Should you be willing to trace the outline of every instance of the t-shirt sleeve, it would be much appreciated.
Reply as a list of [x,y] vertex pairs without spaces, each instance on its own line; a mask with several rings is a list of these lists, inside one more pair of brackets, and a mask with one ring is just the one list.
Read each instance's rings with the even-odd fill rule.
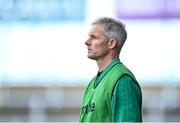
[[139,87],[139,86],[135,80],[131,79],[131,77],[127,75],[124,75],[118,80],[113,92],[111,106],[112,104],[112,117],[114,122],[141,122],[142,120],[141,112],[142,98],[141,91]]

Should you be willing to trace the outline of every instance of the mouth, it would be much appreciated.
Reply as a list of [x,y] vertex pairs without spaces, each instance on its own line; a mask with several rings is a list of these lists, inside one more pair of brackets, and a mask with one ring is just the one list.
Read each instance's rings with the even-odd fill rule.
[[92,51],[91,50],[91,48],[87,48],[88,52]]
[[88,48],[88,53],[92,51],[90,50],[92,49]]

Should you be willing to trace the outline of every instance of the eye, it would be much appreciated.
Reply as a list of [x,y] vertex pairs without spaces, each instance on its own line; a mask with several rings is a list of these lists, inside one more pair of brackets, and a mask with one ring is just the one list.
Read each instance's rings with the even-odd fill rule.
[[89,35],[89,38],[93,40],[94,39],[95,39],[97,38],[93,35]]

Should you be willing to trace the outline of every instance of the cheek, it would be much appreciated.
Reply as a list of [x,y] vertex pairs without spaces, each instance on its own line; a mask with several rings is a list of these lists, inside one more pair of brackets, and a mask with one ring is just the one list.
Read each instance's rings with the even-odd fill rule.
[[99,53],[97,54],[101,53],[100,54],[106,51],[107,49],[107,47],[105,43],[101,42],[102,43],[98,43],[92,44],[92,48],[94,53]]
[[104,54],[107,53],[108,49],[107,51],[107,47],[103,46],[101,46],[97,48],[96,51],[97,52],[100,54]]

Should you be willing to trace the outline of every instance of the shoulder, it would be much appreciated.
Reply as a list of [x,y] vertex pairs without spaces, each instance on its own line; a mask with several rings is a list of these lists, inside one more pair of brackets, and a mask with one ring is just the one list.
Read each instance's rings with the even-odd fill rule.
[[117,81],[116,85],[115,86],[115,91],[116,89],[119,93],[119,91],[123,93],[123,92],[136,91],[140,91],[141,89],[139,84],[133,77],[128,75],[129,74],[124,74],[124,75],[120,77]]

